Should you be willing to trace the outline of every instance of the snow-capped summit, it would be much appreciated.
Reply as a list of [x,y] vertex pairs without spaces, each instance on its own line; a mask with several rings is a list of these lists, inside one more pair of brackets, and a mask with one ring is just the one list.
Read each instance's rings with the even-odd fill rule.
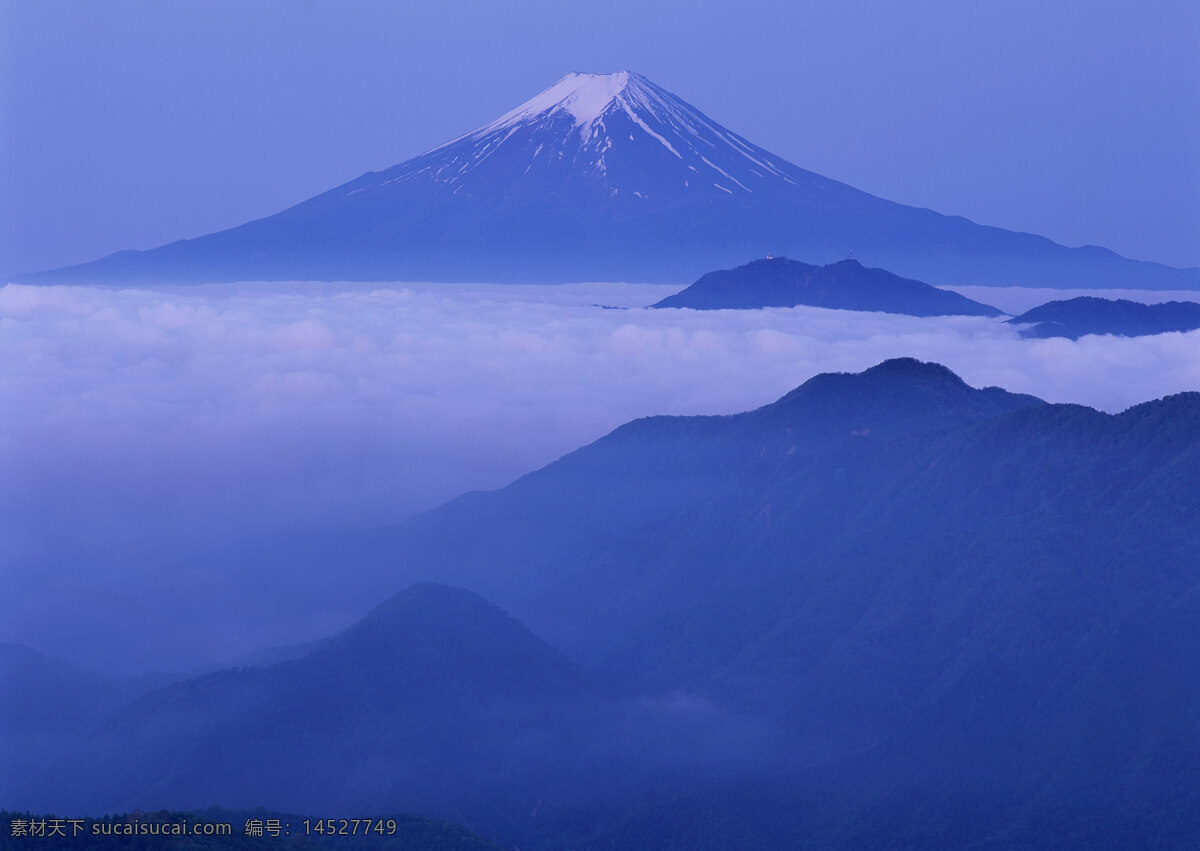
[[577,127],[585,128],[582,135],[588,135],[592,124],[624,91],[632,80],[636,87],[644,78],[626,71],[605,74],[570,73],[548,89],[475,132],[477,134],[508,127],[536,117],[563,111],[571,115]]
[[768,191],[779,181],[795,184],[800,171],[717,124],[695,108],[635,72],[622,71],[608,74],[569,74],[549,88],[494,121],[422,155],[379,174],[381,179],[373,182],[370,175],[346,186],[347,193],[368,191],[371,184],[382,186],[426,176],[457,191],[473,191],[472,174],[481,170],[490,189],[502,175],[506,193],[539,194],[571,186],[585,194],[659,201],[675,196],[693,198]]
[[889,202],[803,169],[751,143],[638,73],[622,71],[602,74],[572,73],[504,115],[443,145],[383,171],[369,173],[275,215],[225,231],[143,252],[121,252],[90,264],[27,277],[32,280],[111,281],[329,280],[556,281],[607,280],[690,282],[706,271],[736,266],[775,251],[818,265],[842,260],[850,250],[865,263],[933,283],[1200,288],[1200,272],[1126,260],[1100,248],[1068,249],[1036,236],[1014,233]]
[[[594,156],[588,163],[606,172],[606,157],[618,132],[629,130],[629,141],[636,142],[639,134],[647,136],[697,173],[704,173],[729,185],[723,191],[752,190],[705,155],[721,150],[748,160],[752,166],[790,181],[778,163],[773,162],[770,155],[712,121],[702,113],[639,74],[625,71],[607,74],[568,74],[548,89],[498,119],[437,150],[471,139],[490,152],[529,125],[547,127],[558,137],[559,145],[536,149],[534,156],[565,156],[573,146]],[[693,182],[684,174],[685,189]],[[566,128],[568,119],[574,126]]]

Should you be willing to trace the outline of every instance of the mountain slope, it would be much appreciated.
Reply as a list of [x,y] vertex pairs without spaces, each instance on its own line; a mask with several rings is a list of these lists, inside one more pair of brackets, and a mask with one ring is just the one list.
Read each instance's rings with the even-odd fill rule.
[[867,269],[852,259],[819,267],[784,258],[773,257],[752,262],[734,269],[709,272],[687,288],[652,305],[657,308],[726,309],[748,309],[804,305],[837,309],[884,312],[918,316],[965,315],[998,316],[1002,311],[947,290],[941,290],[918,281],[901,278],[882,269]]
[[12,800],[24,787],[28,772],[81,733],[91,729],[121,707],[141,695],[179,678],[164,674],[151,674],[137,677],[110,678],[62,659],[45,655],[23,645],[4,643],[0,645],[0,763],[8,769],[0,773],[0,801]]
[[[856,375],[820,374],[774,403],[754,411],[728,417],[652,417],[636,421],[495,493],[468,494],[403,526],[391,545],[412,578],[445,576],[504,604],[540,635],[576,657],[593,662],[662,615],[744,579],[742,570],[730,572],[726,561],[744,559],[762,523],[763,489],[781,474],[779,464],[814,464],[822,476],[831,449],[859,452],[874,442],[951,429],[1043,402],[996,388],[972,389],[944,367],[898,358]],[[823,529],[843,528],[845,519],[827,516]],[[579,623],[605,622],[605,630],[579,630]],[[833,507],[816,505],[812,515],[824,517]]]
[[[763,798],[738,792],[678,802],[738,819],[780,818],[768,800],[819,801],[776,847],[816,842],[814,831],[858,830],[861,847],[884,847],[897,835],[913,848],[943,843],[984,847],[1122,847],[1139,835],[1160,836],[1167,847],[1200,838],[1193,768],[1200,759],[1200,530],[1191,519],[1200,502],[1200,394],[1184,394],[1139,406],[1118,416],[968,387],[942,366],[896,360],[857,376],[819,376],[772,406],[734,417],[653,418],[636,422],[499,492],[466,497],[408,526],[395,542],[404,571],[421,569],[487,588],[540,633],[597,668],[604,680],[639,693],[683,693],[789,731],[783,753],[798,769]],[[667,817],[658,809],[642,830]]]
[[[161,807],[183,798],[246,797],[271,806],[273,795],[329,806],[423,805],[526,847],[781,848],[1071,848],[1194,847],[1200,838],[1200,545],[1200,393],[1179,394],[1114,415],[967,384],[943,366],[898,358],[857,374],[818,375],[771,405],[732,417],[654,417],[635,421],[496,492],[470,494],[376,537],[391,583],[431,578],[480,588],[574,660],[569,662],[502,612],[467,592],[424,585],[404,591],[356,626],[296,660],[259,671],[226,671],[159,691],[135,703],[55,768],[53,783],[79,777],[74,793],[144,795]],[[320,557],[346,583],[362,575],[330,545]]]
[[398,796],[416,805],[444,802],[451,787],[462,803],[505,767],[508,751],[528,747],[534,728],[541,729],[542,746],[550,748],[563,730],[542,725],[547,707],[585,705],[590,698],[586,687],[568,662],[506,614],[469,592],[426,583],[412,586],[303,657],[264,668],[230,669],[187,680],[140,697],[76,746],[24,799],[35,807],[68,805],[80,813],[155,807],[238,805],[310,807],[355,806],[382,813],[393,809]]
[[1023,326],[1021,336],[1034,338],[1061,337],[1076,339],[1087,334],[1107,334],[1132,337],[1172,332],[1186,332],[1200,328],[1200,303],[1174,301],[1156,304],[1144,304],[1123,299],[1113,300],[1091,297],[1079,297],[1071,299],[1052,301],[1034,308],[1010,320],[1012,324]]
[[508,114],[440,147],[388,169],[367,174],[277,214],[220,232],[142,252],[121,252],[89,264],[25,277],[31,281],[397,280],[547,281],[615,280],[684,282],[712,268],[726,268],[772,250],[827,263],[853,250],[868,263],[934,283],[1052,286],[1200,287],[1200,272],[1123,259],[1100,248],[1066,249],[1040,237],[1005,231],[890,202],[795,166],[719,125],[694,107],[636,73],[572,74]]
[[304,812],[313,817],[329,812],[366,815],[415,810],[457,820],[507,841],[552,849],[581,823],[616,819],[644,789],[693,788],[691,777],[730,776],[772,761],[765,734],[720,711],[692,704],[601,695],[579,669],[505,613],[469,591],[420,582],[392,597],[350,628],[322,642],[301,658],[262,668],[229,669],[188,679],[147,694],[117,711],[103,725],[83,727],[47,749],[6,797],[22,808],[87,813],[236,804]]

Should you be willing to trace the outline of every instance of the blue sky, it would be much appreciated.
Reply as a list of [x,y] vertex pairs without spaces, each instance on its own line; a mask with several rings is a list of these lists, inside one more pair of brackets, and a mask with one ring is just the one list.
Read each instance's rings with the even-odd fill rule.
[[3,166],[0,175],[0,273],[17,273],[85,261],[124,248],[143,248],[232,226],[279,210],[363,173],[402,161],[492,119],[572,71],[637,70],[758,144],[800,165],[887,198],[1018,230],[1041,233],[1066,244],[1102,244],[1130,257],[1200,266],[1200,5],[1193,2],[908,2],[693,2],[685,6],[644,0],[592,3],[474,0],[345,3],[322,0],[105,0],[0,0]]

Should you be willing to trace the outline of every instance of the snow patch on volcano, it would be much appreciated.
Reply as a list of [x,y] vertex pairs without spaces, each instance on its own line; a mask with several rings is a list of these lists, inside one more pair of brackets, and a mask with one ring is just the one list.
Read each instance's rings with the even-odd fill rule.
[[607,74],[594,74],[572,73],[565,76],[553,86],[470,135],[481,135],[522,123],[531,118],[563,111],[572,116],[576,128],[582,128],[586,137],[588,128],[625,89],[629,82],[630,74],[626,71]]

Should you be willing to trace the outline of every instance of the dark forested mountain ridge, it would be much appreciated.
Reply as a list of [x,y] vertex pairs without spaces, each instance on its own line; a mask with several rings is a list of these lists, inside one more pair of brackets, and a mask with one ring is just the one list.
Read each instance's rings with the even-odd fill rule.
[[[395,811],[399,799],[526,847],[1175,848],[1200,844],[1200,392],[1174,395],[1114,415],[967,384],[943,366],[898,358],[857,374],[818,375],[771,405],[731,417],[646,417],[495,492],[469,494],[394,529],[372,533],[385,557],[377,564],[399,587],[424,578],[474,588],[513,615],[465,591],[417,584],[299,659],[262,669],[223,672],[172,686],[138,700],[59,762],[51,787],[174,805],[232,797],[294,808],[341,802]],[[331,542],[322,553],[346,580],[364,567],[347,568]]]
[[920,316],[964,315],[997,316],[1002,312],[994,308],[971,300],[954,292],[933,287],[919,281],[902,278],[882,269],[867,269],[851,258],[824,266],[815,266],[779,256],[754,261],[734,269],[709,272],[687,288],[652,305],[657,308],[728,309],[749,309],[803,305],[846,310],[873,311]]
[[[711,592],[708,583],[740,584],[757,571],[729,565],[768,545],[762,537],[778,507],[764,492],[775,483],[816,500],[808,515],[815,518],[831,511],[819,493],[828,492],[843,474],[833,467],[844,456],[855,465],[882,444],[889,452],[897,439],[943,431],[1043,403],[1038,399],[993,388],[972,389],[941,365],[897,358],[859,374],[821,374],[770,405],[748,413],[722,417],[652,417],[636,421],[497,492],[466,495],[400,530],[403,563],[435,574],[444,571],[500,600],[558,646],[590,656],[593,648],[618,640],[636,609],[651,618],[682,605],[685,597]],[[581,632],[571,626],[581,612],[605,620],[606,630]],[[448,537],[459,542],[450,548],[436,544]],[[556,597],[555,588],[571,597],[570,603]],[[565,633],[551,623],[561,616]],[[832,529],[845,523],[834,516]],[[463,529],[483,530],[464,536]]]
[[1114,300],[1091,297],[1079,297],[1071,299],[1052,301],[1034,308],[1008,321],[1021,327],[1021,336],[1034,338],[1061,337],[1075,339],[1088,334],[1106,334],[1131,337],[1173,332],[1186,332],[1200,328],[1200,303],[1174,301],[1155,304],[1146,304],[1122,299]]
[[[1070,848],[1114,830],[1112,848],[1151,825],[1166,835],[1200,837],[1193,767],[1200,764],[1200,406],[1200,394],[1180,394],[1116,414],[968,387],[943,367],[900,359],[855,376],[821,375],[772,405],[739,416],[652,418],[635,422],[498,492],[468,496],[408,526],[396,541],[406,567],[451,573],[499,598],[536,631],[629,689],[690,693],[789,730],[797,761],[827,766],[804,782],[828,792],[844,781],[839,807],[861,795],[882,806],[874,815],[849,807],[883,833],[912,831],[918,846],[932,840],[901,814],[914,806],[947,830],[960,806],[978,823],[959,826],[967,837],[992,836],[992,847],[1036,843],[1018,824],[1040,824]],[[1056,810],[1072,827],[1050,830]]]
[[170,808],[199,800],[218,805],[238,802],[311,808],[356,806],[372,813],[386,812],[398,795],[418,806],[444,802],[451,787],[465,801],[475,784],[491,784],[488,771],[500,771],[513,736],[524,745],[543,736],[542,747],[551,748],[562,730],[544,719],[549,707],[585,707],[591,695],[571,663],[503,612],[470,592],[427,583],[413,585],[300,658],[267,667],[217,671],[155,691],[133,702],[93,734],[42,777],[35,803],[56,797],[85,813],[135,808],[157,801]]

